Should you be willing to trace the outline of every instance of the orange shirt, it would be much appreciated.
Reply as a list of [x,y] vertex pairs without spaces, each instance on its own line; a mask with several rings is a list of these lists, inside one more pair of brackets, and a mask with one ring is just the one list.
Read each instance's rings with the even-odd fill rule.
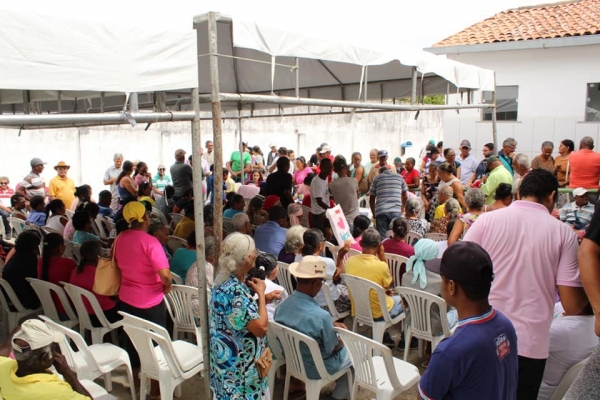
[[570,179],[569,188],[576,188],[580,187],[585,188],[600,188],[599,182],[600,178],[600,153],[598,153],[588,149],[583,149],[569,154],[569,165]]

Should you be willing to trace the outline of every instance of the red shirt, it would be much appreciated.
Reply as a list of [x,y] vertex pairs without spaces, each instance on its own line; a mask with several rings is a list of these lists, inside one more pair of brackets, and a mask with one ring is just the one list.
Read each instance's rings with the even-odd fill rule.
[[[414,184],[414,181],[416,177],[418,179],[420,175],[419,171],[415,168],[414,167],[410,173],[406,170],[406,169],[401,172],[401,176],[403,177],[407,184],[408,185]],[[417,186],[418,184],[419,183],[417,179]]]
[[388,239],[383,241],[383,245],[385,253],[396,254],[405,257],[410,257],[415,255],[414,248],[405,242],[401,242],[393,239]]
[[[83,271],[78,274],[76,269],[71,272],[69,282],[70,283],[87,290],[93,293],[93,285],[95,277],[96,267],[92,265],[85,265]],[[110,310],[116,306],[116,301],[109,297],[108,296],[100,295],[94,293],[103,311]],[[85,305],[87,312],[92,315],[96,315],[95,314],[88,300],[84,298],[83,301]]]
[[[75,261],[69,258],[59,257],[51,257],[48,272],[48,282],[61,286],[59,282],[69,282],[71,273],[76,267]],[[52,293],[52,297],[59,314],[66,314],[65,310],[55,293]],[[38,279],[43,280],[42,275],[42,256],[38,260],[37,269]]]
[[576,188],[580,187],[585,188],[600,188],[599,182],[600,178],[600,153],[598,153],[588,149],[583,149],[581,150],[572,152],[569,156],[569,163],[570,179],[569,188]]
[[11,208],[10,200],[13,195],[16,194],[14,190],[6,186],[6,190],[3,190],[1,186],[0,189],[0,205],[2,205],[8,208]]

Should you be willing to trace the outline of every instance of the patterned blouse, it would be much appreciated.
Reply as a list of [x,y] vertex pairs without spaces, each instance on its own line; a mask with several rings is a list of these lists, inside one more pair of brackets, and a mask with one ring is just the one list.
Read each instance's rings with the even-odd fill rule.
[[260,379],[254,361],[261,356],[265,348],[265,340],[254,336],[246,327],[250,320],[259,318],[258,306],[252,297],[248,287],[232,274],[225,282],[213,288],[211,293],[210,316],[210,383],[216,399],[259,399],[263,396],[267,386],[267,379]]
[[419,233],[421,236],[425,236],[429,231],[430,227],[430,223],[425,219],[421,218],[417,219],[407,219],[411,227],[411,231]]
[[433,221],[433,217],[435,210],[434,203],[437,203],[437,196],[438,186],[440,182],[439,178],[434,182],[430,182],[428,175],[424,175],[423,178],[422,184],[424,188],[424,196],[428,202],[432,203],[428,212],[427,211],[426,219],[429,221]]

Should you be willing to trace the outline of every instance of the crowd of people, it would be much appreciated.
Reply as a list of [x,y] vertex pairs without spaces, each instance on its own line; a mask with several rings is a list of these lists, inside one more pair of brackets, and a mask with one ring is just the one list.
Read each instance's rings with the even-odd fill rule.
[[[427,357],[419,391],[422,398],[475,398],[522,399],[550,398],[565,372],[573,365],[591,355],[598,343],[593,327],[594,311],[600,310],[598,289],[587,290],[597,276],[598,236],[600,213],[594,211],[600,177],[600,153],[594,152],[593,138],[583,137],[576,152],[574,142],[563,139],[554,158],[554,143],[542,142],[540,154],[531,160],[517,149],[517,141],[508,137],[497,150],[492,142],[484,145],[480,161],[466,139],[455,150],[430,141],[418,159],[395,157],[391,164],[386,149],[371,149],[366,163],[358,151],[347,157],[335,155],[331,145],[323,142],[310,157],[296,156],[293,150],[270,143],[268,154],[246,142],[228,158],[222,171],[214,171],[213,143],[207,141],[198,161],[179,148],[169,169],[159,164],[153,174],[146,162],[125,160],[118,152],[102,179],[107,188],[95,198],[89,185],[76,186],[68,175],[69,165],[62,160],[53,167],[57,174],[47,183],[42,176],[46,163],[37,157],[30,160],[31,171],[12,189],[8,178],[0,175],[0,211],[4,224],[4,240],[11,242],[16,233],[8,218],[22,219],[29,228],[15,238],[14,249],[7,248],[2,276],[27,308],[39,307],[39,299],[25,278],[32,277],[55,283],[68,282],[92,290],[98,255],[111,251],[123,275],[118,299],[97,295],[102,308],[111,321],[119,319],[118,309],[166,327],[167,320],[164,295],[170,291],[174,276],[189,285],[197,286],[194,196],[200,195],[207,201],[204,210],[206,271],[210,298],[211,386],[217,398],[261,398],[268,385],[256,370],[255,361],[264,353],[269,319],[317,339],[328,371],[334,373],[351,362],[333,328],[346,326],[331,316],[354,311],[354,303],[341,275],[346,274],[370,280],[386,289],[386,304],[370,296],[373,318],[381,318],[385,308],[392,318],[410,310],[392,288],[403,285],[442,296],[451,308],[447,316],[436,315],[435,332],[444,317],[456,332]],[[330,210],[339,205],[353,238],[340,243]],[[409,261],[396,283],[386,262],[386,253],[407,257]],[[286,263],[295,279],[293,294],[277,283],[278,262]],[[202,162],[204,193],[193,193],[192,162]],[[80,263],[63,256],[68,242],[80,246]],[[345,377],[338,381],[331,398],[349,398]],[[124,335],[123,344],[128,350],[134,370],[140,365],[136,350]],[[223,177],[223,199],[214,199],[216,173]],[[168,245],[169,234],[183,239],[188,245],[177,250]],[[224,240],[220,255],[214,254],[215,235]],[[216,233],[213,228],[214,219],[222,217],[224,230]],[[223,201],[223,215],[215,215],[214,201]],[[303,353],[307,370],[314,371],[314,361]],[[446,240],[428,240],[428,234],[441,234]],[[325,246],[328,241],[339,250],[336,256]],[[386,331],[383,343],[397,345]],[[200,311],[196,300],[192,307],[199,322]],[[559,188],[572,188],[572,195],[559,192]],[[291,389],[303,391],[302,385],[296,381]],[[112,224],[95,224],[104,218]],[[349,256],[352,248],[361,254]]]

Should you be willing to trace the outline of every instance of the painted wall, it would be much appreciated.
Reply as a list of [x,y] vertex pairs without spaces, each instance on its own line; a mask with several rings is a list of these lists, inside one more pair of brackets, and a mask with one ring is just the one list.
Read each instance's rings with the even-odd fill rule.
[[[179,147],[191,152],[191,123],[156,123],[145,132],[145,124],[134,127],[123,126],[37,130],[24,130],[0,129],[0,140],[2,151],[0,159],[0,175],[8,175],[12,189],[30,170],[30,158],[39,157],[48,163],[42,176],[47,182],[56,175],[53,167],[60,159],[71,165],[69,175],[77,185],[85,183],[92,185],[95,198],[99,191],[107,188],[102,183],[104,172],[112,164],[113,154],[117,152],[122,153],[126,160],[143,160],[148,164],[151,172],[155,173],[158,163],[164,163],[168,168],[174,162],[173,153]],[[421,112],[418,120],[414,121],[414,113],[389,112],[348,115],[320,115],[242,119],[243,138],[253,145],[259,145],[266,154],[270,142],[293,149],[297,155],[303,155],[308,158],[322,142],[328,142],[333,148],[334,154],[344,154],[348,159],[353,151],[362,151],[363,161],[367,159],[370,148],[388,149],[391,158],[400,154],[400,143],[409,140],[415,145],[407,150],[407,156],[417,156],[428,140],[442,140],[443,112]],[[238,141],[239,128],[237,120],[224,120],[223,127],[224,159],[228,160]],[[212,121],[201,121],[202,142],[212,139]]]
[[[585,122],[586,89],[587,83],[600,82],[600,45],[585,46],[557,48],[518,50],[495,52],[452,54],[447,57],[466,63],[496,70],[497,86],[510,85],[519,85],[518,114],[518,122],[498,122],[498,134],[500,146],[505,137],[513,137],[518,141],[517,152],[524,152],[531,157],[539,155],[541,143],[546,140],[554,141],[556,154],[560,140],[569,139],[575,141],[577,147],[580,139],[584,136],[591,136],[597,143],[600,138],[600,122]],[[492,133],[491,122],[481,120],[481,113],[476,110],[462,110],[459,115],[454,111],[444,113],[444,128],[445,146],[455,146],[463,139],[469,139],[476,150],[477,157],[481,157],[481,149],[485,143],[492,141]],[[475,93],[475,101],[480,102],[480,93]],[[450,97],[450,104],[457,101],[455,95]]]

